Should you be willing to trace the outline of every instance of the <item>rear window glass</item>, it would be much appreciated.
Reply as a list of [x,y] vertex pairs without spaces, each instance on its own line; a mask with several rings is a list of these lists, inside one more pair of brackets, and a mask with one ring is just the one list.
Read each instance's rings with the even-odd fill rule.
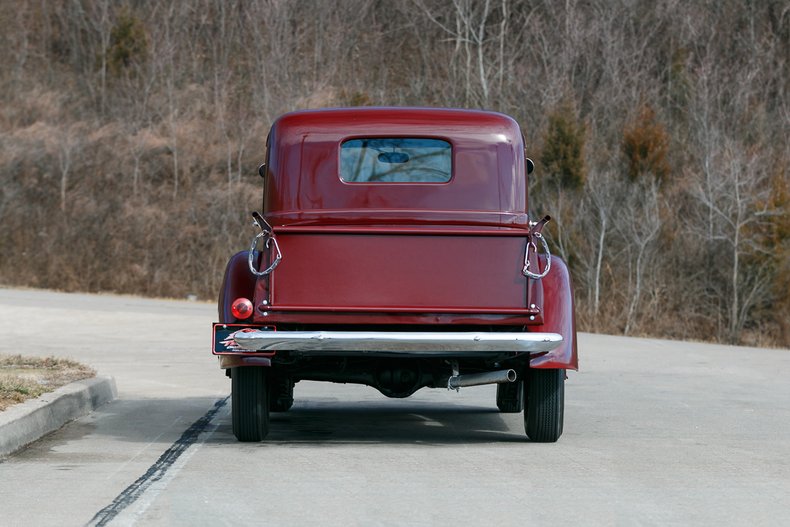
[[451,145],[446,141],[437,139],[415,138],[370,138],[347,140],[341,144],[340,161],[340,176],[343,181],[356,183],[375,182],[424,183],[441,183],[449,181],[451,177]]

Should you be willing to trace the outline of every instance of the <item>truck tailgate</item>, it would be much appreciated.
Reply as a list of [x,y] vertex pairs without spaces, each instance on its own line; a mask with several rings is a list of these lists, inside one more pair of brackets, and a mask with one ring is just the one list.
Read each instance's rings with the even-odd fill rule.
[[270,288],[271,309],[277,310],[314,311],[377,311],[511,313],[524,313],[527,306],[527,280],[521,273],[526,242],[524,234],[515,235],[509,231],[488,233],[456,231],[421,233],[317,232],[278,232],[277,237],[283,256],[282,262],[271,275]]

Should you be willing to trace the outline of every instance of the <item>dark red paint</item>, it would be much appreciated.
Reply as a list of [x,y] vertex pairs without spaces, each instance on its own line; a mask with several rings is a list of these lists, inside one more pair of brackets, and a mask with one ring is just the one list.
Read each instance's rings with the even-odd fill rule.
[[[256,280],[247,268],[246,252],[235,255],[229,263],[220,299],[220,321],[234,322],[228,303],[239,296],[254,297],[254,324],[303,324],[323,326],[424,326],[429,332],[439,326],[510,326],[538,332],[562,333],[565,342],[559,349],[530,361],[533,368],[577,368],[576,337],[571,283],[566,265],[555,257],[551,273],[542,280],[526,279],[521,273],[529,230],[524,142],[516,121],[499,113],[464,110],[399,108],[363,108],[295,112],[280,117],[271,128],[266,170],[264,216],[272,226],[283,254],[283,260],[272,275]],[[339,148],[344,140],[361,137],[430,137],[449,141],[453,149],[453,177],[447,183],[344,183],[339,176]],[[264,250],[256,267],[265,269],[271,255]],[[531,269],[539,263],[534,257]]]
[[558,333],[563,336],[563,343],[556,349],[542,356],[530,360],[530,366],[534,368],[557,368],[578,369],[578,363],[575,321],[575,313],[571,279],[567,266],[564,261],[557,257],[552,257],[552,267],[548,275],[541,280],[543,287],[543,293],[548,300],[544,303],[543,324],[530,326],[527,330],[537,332]]
[[248,251],[243,251],[233,255],[228,262],[220,291],[218,306],[219,322],[228,324],[234,323],[238,321],[232,312],[232,303],[236,298],[243,297],[252,299],[256,283],[256,278],[250,271],[248,265]]
[[[401,224],[526,225],[526,190],[524,146],[518,124],[509,116],[488,112],[442,109],[365,108],[294,112],[281,117],[274,123],[270,135],[265,211],[267,218],[274,226],[300,224],[340,225],[355,224]],[[394,183],[354,184],[344,183],[339,176],[339,148],[343,141],[359,137],[429,137],[443,139],[451,143],[453,150],[453,177],[448,183]]]

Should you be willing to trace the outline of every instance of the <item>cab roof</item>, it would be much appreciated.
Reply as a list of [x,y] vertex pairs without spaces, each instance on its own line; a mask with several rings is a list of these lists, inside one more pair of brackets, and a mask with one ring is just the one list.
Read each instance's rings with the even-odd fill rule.
[[[274,224],[333,223],[361,222],[372,223],[399,218],[410,218],[416,221],[485,223],[518,225],[526,223],[526,187],[523,137],[515,119],[500,113],[466,109],[365,107],[306,110],[284,114],[274,122],[269,136],[265,204],[266,215]],[[339,170],[340,145],[345,141],[356,138],[388,138],[435,138],[450,142],[452,149],[452,178],[447,183],[346,183],[341,180]]]
[[418,129],[428,132],[437,132],[454,130],[467,132],[475,131],[480,141],[495,141],[500,138],[491,138],[490,134],[505,134],[510,140],[521,141],[521,132],[515,120],[504,114],[488,111],[461,109],[406,107],[356,107],[352,108],[334,108],[296,111],[282,115],[273,125],[281,130],[298,131],[307,128],[311,131],[334,131],[344,133],[370,133],[370,126],[374,124],[379,132],[384,133]]

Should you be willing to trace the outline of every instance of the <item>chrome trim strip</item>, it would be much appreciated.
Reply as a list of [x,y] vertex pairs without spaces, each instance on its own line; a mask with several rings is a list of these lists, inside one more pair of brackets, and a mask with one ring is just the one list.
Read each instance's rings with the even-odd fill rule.
[[240,347],[252,351],[327,351],[388,352],[400,354],[408,354],[414,352],[489,352],[493,353],[510,352],[535,353],[551,351],[560,345],[563,339],[561,335],[554,333],[531,333],[509,332],[496,333],[484,332],[393,332],[309,331],[265,331],[257,330],[234,335],[234,339]]

